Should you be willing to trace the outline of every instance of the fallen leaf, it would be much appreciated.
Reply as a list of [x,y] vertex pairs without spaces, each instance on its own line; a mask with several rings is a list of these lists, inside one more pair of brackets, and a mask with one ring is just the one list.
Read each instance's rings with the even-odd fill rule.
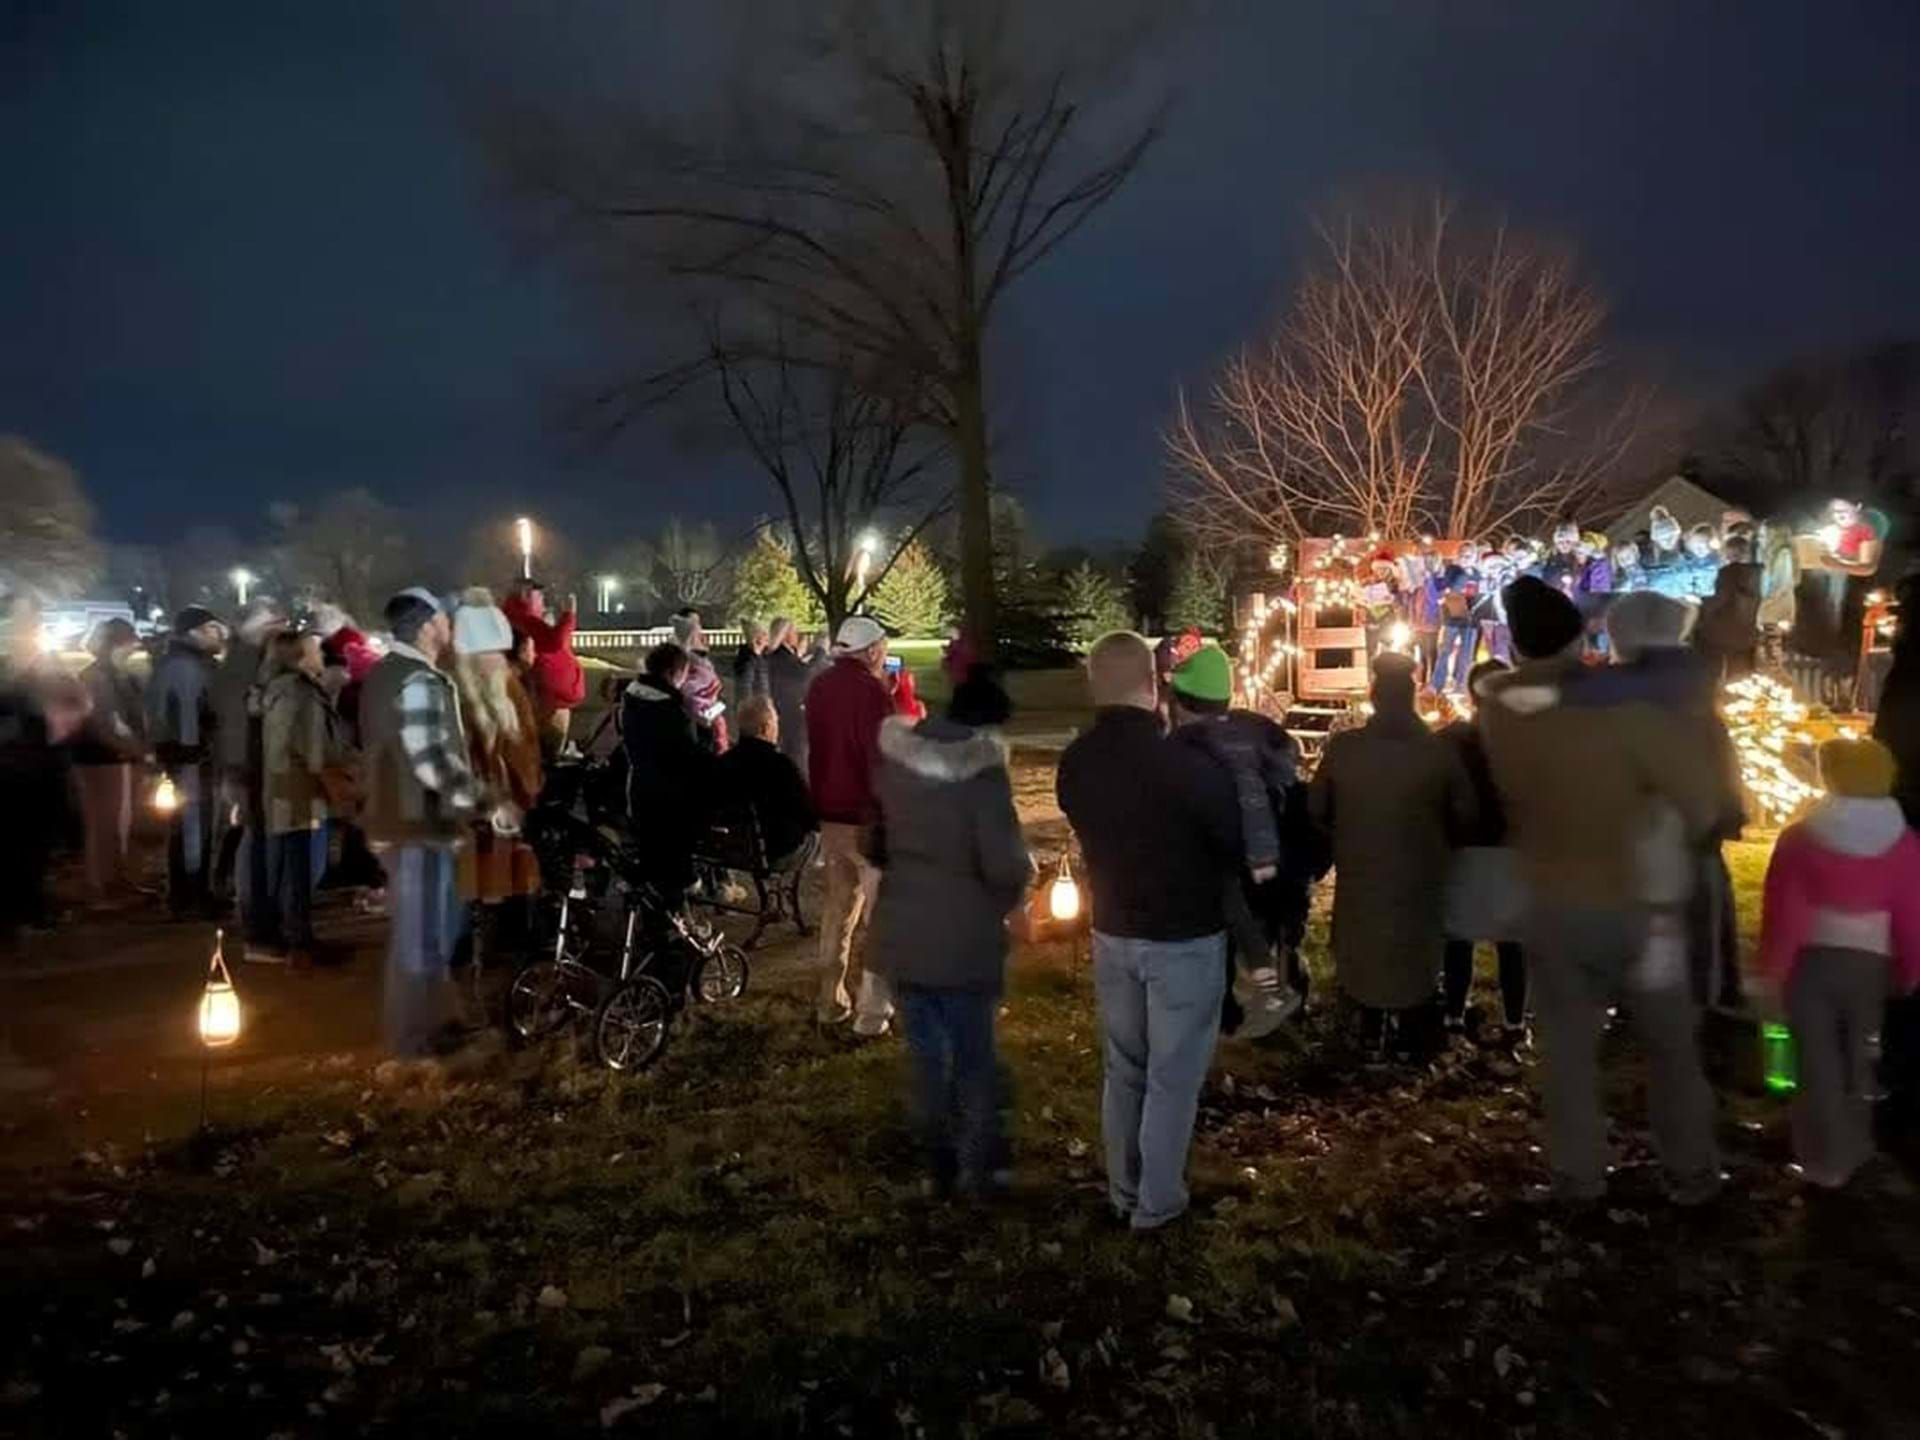
[[582,1348],[578,1353],[573,1367],[572,1378],[577,1382],[586,1379],[600,1370],[612,1357],[613,1351],[606,1346],[593,1345]]
[[274,1265],[280,1257],[278,1252],[266,1246],[256,1238],[252,1242],[254,1250],[255,1263],[262,1267]]
[[1066,1149],[1069,1158],[1077,1159],[1084,1158],[1089,1152],[1089,1146],[1085,1141],[1076,1137],[1068,1142]]
[[129,1254],[133,1247],[133,1242],[129,1239],[122,1237],[117,1237],[107,1241],[107,1247],[113,1255],[123,1257]]
[[603,1428],[610,1428],[632,1411],[651,1406],[665,1393],[665,1385],[650,1382],[635,1387],[629,1396],[617,1397],[601,1407],[600,1418]]
[[539,1293],[536,1303],[540,1308],[548,1310],[559,1310],[567,1308],[569,1300],[565,1291],[556,1286],[548,1284]]
[[186,1310],[176,1314],[171,1323],[171,1328],[176,1331],[180,1331],[189,1328],[194,1324],[195,1318],[194,1312]]
[[1179,1323],[1188,1324],[1195,1323],[1193,1302],[1186,1296],[1175,1294],[1169,1294],[1164,1311],[1168,1318]]
[[149,1256],[143,1263],[141,1274],[142,1278],[151,1278],[157,1273],[157,1266],[155,1260]]
[[1071,1387],[1071,1378],[1065,1359],[1056,1348],[1049,1348],[1041,1358],[1039,1369],[1041,1381],[1051,1388],[1064,1391]]

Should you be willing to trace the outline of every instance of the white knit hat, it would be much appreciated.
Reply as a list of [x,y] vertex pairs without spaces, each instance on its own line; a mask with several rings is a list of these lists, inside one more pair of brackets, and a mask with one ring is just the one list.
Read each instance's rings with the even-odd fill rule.
[[879,623],[867,616],[852,616],[843,621],[837,633],[833,649],[835,654],[849,654],[865,650],[886,639],[886,633]]
[[494,605],[491,592],[483,587],[475,587],[462,593],[453,615],[453,638],[456,651],[466,654],[510,651],[513,647],[512,627],[503,612]]

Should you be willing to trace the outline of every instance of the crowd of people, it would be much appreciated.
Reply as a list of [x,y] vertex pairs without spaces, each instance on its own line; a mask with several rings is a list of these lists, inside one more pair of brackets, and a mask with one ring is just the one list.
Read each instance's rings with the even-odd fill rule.
[[[1501,584],[1498,611],[1509,649],[1460,676],[1471,701],[1438,731],[1419,716],[1416,660],[1388,651],[1376,657],[1365,723],[1332,735],[1309,780],[1294,738],[1271,719],[1234,706],[1234,665],[1218,646],[1191,639],[1157,653],[1126,631],[1099,639],[1086,662],[1096,719],[1061,756],[1056,793],[1084,857],[1104,1058],[1102,1124],[1112,1209],[1136,1230],[1154,1230],[1181,1215],[1198,1098],[1222,1031],[1263,1035],[1300,1013],[1309,987],[1301,951],[1313,887],[1333,869],[1332,968],[1372,1066],[1450,1043],[1469,1030],[1476,947],[1497,956],[1498,1016],[1477,1037],[1519,1051],[1539,1032],[1552,1193],[1579,1202],[1604,1193],[1608,1163],[1597,1054],[1602,1031],[1621,1018],[1646,1048],[1654,1139],[1675,1200],[1699,1204],[1723,1183],[1698,1029],[1704,1006],[1741,1006],[1722,842],[1740,832],[1742,799],[1733,749],[1714,708],[1716,657],[1696,639],[1701,608],[1655,587],[1611,587],[1598,624],[1581,597],[1598,557],[1576,534],[1541,569]],[[315,888],[344,873],[387,912],[386,1034],[396,1055],[443,1053],[479,1028],[449,981],[455,946],[468,930],[481,957],[543,881],[522,829],[553,765],[579,759],[570,718],[587,697],[569,602],[550,620],[542,586],[522,580],[500,604],[487,589],[395,594],[373,639],[331,606],[299,618],[258,599],[229,626],[200,606],[180,611],[143,691],[132,676],[139,637],[120,621],[99,628],[88,668],[8,691],[1,779],[9,802],[50,807],[68,783],[80,798],[88,895],[106,905],[127,894],[129,819],[149,761],[170,791],[166,903],[181,918],[215,918],[235,904],[248,958],[306,967],[325,957],[312,927]],[[769,867],[823,869],[816,1020],[866,1037],[903,1032],[934,1190],[989,1194],[1007,1179],[994,1018],[1035,872],[1016,812],[1003,732],[1013,704],[962,641],[949,648],[950,700],[930,717],[876,621],[855,615],[816,648],[787,619],[749,627],[724,676],[691,609],[621,687],[600,750],[623,767],[626,814],[650,884],[675,897],[697,884],[695,857],[717,816],[749,814]],[[1793,1136],[1808,1180],[1843,1185],[1870,1157],[1871,1044],[1886,996],[1920,978],[1920,846],[1899,801],[1913,794],[1915,655],[1904,643],[1888,685],[1887,740],[1831,741],[1819,754],[1826,796],[1780,840],[1767,881],[1759,998],[1791,1018],[1802,1058]],[[44,829],[13,826],[3,919],[14,929],[46,924]],[[60,752],[73,774],[29,762]]]
[[[1515,534],[1499,544],[1466,539],[1444,553],[1429,543],[1402,550],[1384,546],[1363,557],[1354,578],[1370,639],[1369,649],[1398,648],[1416,657],[1423,682],[1442,695],[1466,697],[1475,656],[1485,654],[1511,665],[1516,658],[1504,599],[1506,586],[1519,578],[1538,578],[1572,599],[1584,618],[1590,645],[1604,650],[1606,612],[1619,596],[1650,593],[1685,602],[1698,611],[1692,642],[1717,678],[1737,678],[1753,671],[1763,637],[1793,634],[1809,650],[1824,650],[1842,634],[1850,582],[1871,577],[1880,565],[1882,540],[1860,506],[1845,500],[1832,502],[1826,524],[1813,536],[1795,537],[1790,526],[1762,525],[1743,512],[1728,512],[1721,523],[1684,526],[1664,507],[1654,506],[1644,528],[1616,542],[1571,520],[1555,525],[1548,543]],[[1809,582],[1795,539],[1814,541],[1817,583]],[[1803,588],[1817,603],[1803,616]],[[1387,638],[1402,626],[1403,641]]]

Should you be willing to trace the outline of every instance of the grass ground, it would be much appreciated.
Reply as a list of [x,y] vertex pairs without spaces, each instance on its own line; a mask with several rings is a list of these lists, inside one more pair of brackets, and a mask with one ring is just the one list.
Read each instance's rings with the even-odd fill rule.
[[[0,1431],[25,1434],[531,1433],[591,1429],[670,1435],[1890,1436],[1920,1434],[1920,1401],[1908,1381],[1920,1346],[1920,1253],[1907,1201],[1877,1189],[1813,1204],[1785,1178],[1781,1110],[1738,1081],[1739,1047],[1718,1047],[1732,1187],[1708,1212],[1676,1212],[1656,1196],[1629,1057],[1610,1063],[1623,1166],[1610,1207],[1578,1220],[1528,1207],[1520,1192],[1542,1174],[1528,1068],[1491,1050],[1462,1049],[1427,1067],[1365,1072],[1332,1005],[1275,1048],[1223,1044],[1199,1118],[1191,1217],[1143,1241],[1109,1225],[1100,1199],[1097,1026],[1084,956],[1065,943],[1020,950],[1001,1022],[1020,1182],[1005,1203],[981,1210],[920,1200],[895,1043],[861,1045],[808,1024],[805,946],[765,951],[747,999],[691,1018],[656,1071],[622,1080],[584,1066],[568,1042],[451,1071],[384,1065],[372,1047],[377,930],[331,921],[366,947],[352,967],[310,979],[243,969],[250,1033],[212,1074],[213,1130],[193,1133],[199,1071],[186,1032],[203,940],[165,927],[82,932],[76,950],[128,966],[7,980],[6,1008],[23,1061],[52,1071],[51,1088],[8,1104],[0,1162],[0,1270],[16,1336],[1,1362]],[[1024,755],[1017,798],[1041,845],[1060,841],[1045,763]],[[1735,856],[1743,896],[1756,884],[1764,846]]]

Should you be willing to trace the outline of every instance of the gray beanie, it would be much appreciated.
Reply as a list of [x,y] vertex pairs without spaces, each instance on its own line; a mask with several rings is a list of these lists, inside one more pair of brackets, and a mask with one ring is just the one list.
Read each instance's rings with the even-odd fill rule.
[[1635,591],[1616,598],[1606,613],[1606,630],[1613,650],[1622,661],[1632,662],[1650,650],[1683,649],[1696,617],[1695,607],[1653,591]]

